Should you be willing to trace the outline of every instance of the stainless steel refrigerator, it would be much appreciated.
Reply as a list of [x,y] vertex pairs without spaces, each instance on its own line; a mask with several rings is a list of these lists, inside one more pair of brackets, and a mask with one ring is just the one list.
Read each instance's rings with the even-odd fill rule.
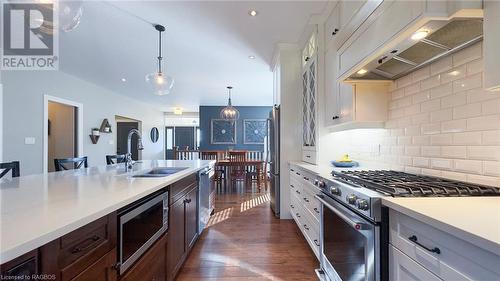
[[279,106],[274,106],[270,114],[268,121],[268,127],[269,131],[268,135],[267,156],[269,168],[270,176],[270,190],[271,208],[277,218],[280,214],[280,147],[280,110]]

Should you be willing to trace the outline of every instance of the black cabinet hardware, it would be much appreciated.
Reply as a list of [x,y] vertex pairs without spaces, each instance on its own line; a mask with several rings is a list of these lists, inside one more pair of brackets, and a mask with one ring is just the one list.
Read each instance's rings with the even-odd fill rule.
[[[71,252],[74,254],[84,251],[88,250],[88,249],[92,248],[92,247],[96,241],[100,240],[100,238],[98,235],[94,235],[91,237],[86,239],[79,245],[73,248]],[[83,244],[88,241],[90,241],[92,242],[84,246],[80,246]]]
[[332,119],[335,120],[341,118],[338,116],[333,116]]
[[417,245],[421,247],[430,252],[437,253],[435,254],[440,254],[441,252],[439,248],[437,247],[432,248],[432,249],[427,247],[419,242],[418,243],[418,238],[414,235],[413,235],[408,238],[408,239],[413,242]]
[[320,213],[318,209],[319,208],[314,208],[314,211],[319,214]]
[[310,201],[305,197],[303,198],[305,202],[309,203]]
[[306,230],[309,230],[309,227],[305,224],[303,225]]
[[339,29],[338,28],[334,28],[333,33],[332,31],[332,36],[336,35],[338,33]]
[[318,240],[316,239],[314,239],[314,241],[315,245],[319,247],[320,245]]

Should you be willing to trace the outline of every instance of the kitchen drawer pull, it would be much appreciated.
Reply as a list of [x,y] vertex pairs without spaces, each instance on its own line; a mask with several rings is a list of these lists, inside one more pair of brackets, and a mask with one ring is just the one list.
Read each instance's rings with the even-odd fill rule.
[[292,173],[293,172],[296,171],[294,169],[290,169]]
[[309,181],[309,178],[307,177],[303,177],[304,180]]
[[291,204],[290,205],[290,206],[293,210],[295,207]]
[[295,188],[295,186],[291,184],[290,183],[290,187]]
[[296,216],[300,218],[301,217],[299,213],[296,213]]
[[428,251],[433,253],[440,254],[441,252],[439,248],[437,247],[432,248],[432,249],[427,247],[419,242],[417,236],[413,235],[408,238],[408,239],[417,245],[423,248]]
[[300,176],[301,174],[299,172],[295,172],[297,173],[295,174]]
[[321,212],[317,209],[319,208],[314,208],[314,211],[319,214]]
[[185,198],[184,203],[191,203],[192,200],[190,199],[186,199]]
[[306,230],[309,230],[309,227],[305,224],[303,225]]
[[309,203],[310,202],[309,199],[308,199],[305,197],[303,198],[305,202]]
[[298,190],[295,191],[297,192],[295,193],[300,194],[300,191]]
[[[88,238],[81,242],[78,246],[74,247],[71,251],[73,254],[80,253],[80,252],[85,251],[91,248],[93,248],[92,247],[96,241],[100,240],[100,237],[97,235],[93,235],[92,237]],[[92,242],[85,246],[79,246],[85,243],[85,242],[90,241]]]
[[320,245],[318,240],[316,239],[312,240],[314,241],[315,245],[319,247]]

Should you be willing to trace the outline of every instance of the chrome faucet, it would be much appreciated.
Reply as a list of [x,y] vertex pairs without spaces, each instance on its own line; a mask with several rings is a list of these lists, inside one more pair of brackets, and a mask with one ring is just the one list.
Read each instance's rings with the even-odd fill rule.
[[136,129],[133,129],[129,131],[127,139],[127,153],[126,155],[124,165],[125,163],[125,171],[127,172],[133,168],[134,161],[132,160],[131,145],[132,135],[136,134],[138,138],[138,142],[137,149],[139,150],[143,150],[144,148],[142,142],[142,137],[140,132]]

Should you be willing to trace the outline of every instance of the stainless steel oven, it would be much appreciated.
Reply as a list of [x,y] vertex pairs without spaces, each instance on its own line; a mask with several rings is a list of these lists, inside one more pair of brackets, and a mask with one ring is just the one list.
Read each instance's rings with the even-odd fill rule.
[[168,228],[168,191],[164,190],[154,194],[141,201],[132,204],[119,212],[118,218],[119,224],[118,258],[119,272],[121,275],[123,273],[153,245],[154,242],[160,238],[162,234],[166,232]]
[[380,280],[380,228],[377,224],[366,219],[351,209],[327,195],[320,194],[315,197],[321,202],[320,222],[321,258],[321,267],[327,280],[336,281],[373,281]]

